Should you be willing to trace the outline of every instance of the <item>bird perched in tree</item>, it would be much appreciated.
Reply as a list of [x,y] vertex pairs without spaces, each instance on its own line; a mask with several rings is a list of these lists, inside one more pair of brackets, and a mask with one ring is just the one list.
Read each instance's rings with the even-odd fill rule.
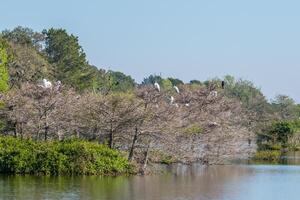
[[156,82],[155,81],[154,86],[158,91],[159,93],[160,91],[160,85]]
[[170,98],[170,102],[171,106],[175,101],[175,99],[172,95]]
[[218,93],[217,91],[211,91],[210,94],[210,96],[215,97],[217,97]]
[[225,87],[225,83],[224,79],[221,83],[222,89],[226,88]]
[[47,89],[50,88],[52,88],[52,83],[46,79],[44,79],[43,78],[42,83],[40,86]]
[[179,88],[177,86],[173,86],[173,87],[178,94],[180,93]]

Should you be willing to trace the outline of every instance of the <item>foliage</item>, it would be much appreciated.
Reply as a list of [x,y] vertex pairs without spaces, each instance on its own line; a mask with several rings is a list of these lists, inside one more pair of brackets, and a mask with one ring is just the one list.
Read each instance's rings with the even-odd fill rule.
[[286,121],[278,121],[280,122],[275,122],[268,126],[262,133],[258,134],[258,138],[260,143],[264,143],[264,141],[266,141],[271,142],[274,146],[274,144],[279,143],[283,145],[286,145],[288,141],[289,136],[293,135],[294,131],[293,127],[290,122]]
[[112,88],[110,89],[114,92],[122,92],[131,91],[133,90],[135,86],[135,82],[133,78],[132,80],[132,77],[121,72],[117,72],[109,70],[107,73],[107,75],[109,78],[109,84],[111,85],[107,86]]
[[202,126],[201,126],[198,124],[193,124],[189,126],[190,127],[185,128],[184,133],[187,135],[192,135],[199,134],[203,133],[203,129]]
[[161,84],[161,83],[163,79],[161,76],[155,75],[151,75],[143,79],[142,84],[143,85],[150,85],[150,84],[152,85],[156,82],[160,84]]
[[280,115],[281,119],[295,119],[299,118],[300,114],[300,109],[299,105],[297,105],[293,99],[285,95],[277,95],[273,101],[272,102],[272,106],[275,111]]
[[171,81],[168,79],[163,79],[161,82],[161,87],[166,90],[171,90],[173,86]]
[[190,84],[201,85],[202,85],[201,81],[197,80],[192,80],[191,79]]
[[231,76],[226,75],[224,79],[225,83],[226,93],[226,95],[233,98],[237,98],[239,100],[248,107],[251,107],[253,103],[255,103],[256,99],[265,103],[267,102],[264,97],[259,88],[255,87],[253,83],[247,80],[241,80],[243,79],[235,80],[235,78]]
[[91,70],[86,59],[86,56],[82,48],[79,44],[77,37],[73,35],[69,35],[66,30],[62,29],[55,29],[51,28],[51,29],[43,31],[46,39],[45,42],[46,46],[45,49],[49,62],[55,66],[55,75],[56,79],[60,80],[64,83],[68,84],[74,87],[79,90],[82,90],[88,88],[92,88],[93,84],[87,85],[86,80],[89,80],[92,75]]
[[185,83],[179,79],[175,78],[170,78],[170,77],[165,79],[160,76],[156,75],[151,75],[148,77],[144,78],[143,82],[142,80],[142,85],[152,85],[156,82],[160,85],[162,89],[167,90],[171,90],[173,86],[177,86]]
[[32,46],[13,43],[10,43],[10,50],[11,58],[8,64],[9,67],[10,81],[9,81],[12,88],[16,87],[20,87],[22,83],[28,82],[35,83],[39,80],[45,78],[53,80],[54,70],[52,65],[48,63],[47,59],[46,59],[37,51]]
[[279,161],[281,154],[281,152],[280,151],[270,150],[266,150],[264,151],[260,151],[256,152],[256,153],[253,157],[252,159],[256,161],[277,161],[275,162]]
[[132,169],[131,166],[127,161],[120,153],[105,146],[96,143],[78,140],[74,140],[42,142],[38,142],[31,140],[23,140],[11,137],[0,137],[0,171],[2,172],[18,174],[36,174],[55,175],[66,174],[73,175],[77,174],[94,175],[110,175],[130,173]]
[[1,35],[2,35],[2,37],[10,42],[24,46],[31,47],[33,47],[38,50],[41,50],[42,46],[42,42],[44,41],[44,37],[42,33],[34,32],[32,29],[24,27],[19,26],[11,30],[4,30]]
[[181,85],[185,84],[184,83],[182,80],[175,78],[173,78],[169,77],[168,80],[171,81],[172,85],[176,86]]
[[288,140],[288,136],[293,134],[293,130],[291,124],[288,122],[277,122],[272,125],[270,130],[269,132],[270,134],[275,136],[277,141],[279,142],[283,142],[281,143],[286,144]]
[[8,61],[8,57],[4,42],[5,41],[0,38],[0,92],[2,92],[7,91],[9,87],[8,84],[9,76],[7,66]]

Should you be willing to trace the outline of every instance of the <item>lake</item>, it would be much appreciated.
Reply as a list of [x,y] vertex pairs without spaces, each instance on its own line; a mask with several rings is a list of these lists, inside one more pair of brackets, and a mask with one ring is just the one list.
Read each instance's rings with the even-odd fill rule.
[[167,173],[160,175],[123,177],[98,177],[94,176],[74,177],[54,177],[16,176],[0,175],[0,199],[63,199],[106,200],[195,200],[280,200],[285,199],[294,200],[299,200],[300,170],[300,166],[294,165],[235,165],[213,166],[206,167],[196,164],[189,166],[179,164],[168,167]]
[[64,176],[57,177],[31,176],[20,176],[0,175],[0,199],[74,199],[95,200],[93,199],[108,200],[178,200],[279,200],[285,199],[292,200],[299,200],[299,195],[298,191],[300,184],[300,152],[295,153],[290,153],[284,156],[281,165],[251,164],[252,165],[244,164],[209,166],[203,166],[199,164],[194,164],[190,166],[179,164],[166,167],[166,173],[161,175],[117,177],[77,176],[72,177]]

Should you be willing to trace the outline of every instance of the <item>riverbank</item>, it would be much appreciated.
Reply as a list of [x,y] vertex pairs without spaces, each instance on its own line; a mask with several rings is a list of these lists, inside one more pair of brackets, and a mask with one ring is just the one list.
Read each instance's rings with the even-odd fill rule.
[[11,137],[0,137],[0,173],[17,174],[51,175],[105,175],[109,176],[130,174],[134,172],[134,167],[130,164],[122,153],[118,151],[110,149],[106,146],[97,143],[80,140],[52,141],[36,141]]

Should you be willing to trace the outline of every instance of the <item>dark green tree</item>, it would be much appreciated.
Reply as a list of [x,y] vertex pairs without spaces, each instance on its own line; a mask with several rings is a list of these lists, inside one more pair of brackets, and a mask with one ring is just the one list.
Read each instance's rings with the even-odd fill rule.
[[169,77],[168,79],[171,81],[172,85],[176,86],[184,84],[185,83],[181,80],[176,78],[173,78]]
[[83,90],[88,88],[92,89],[94,84],[86,84],[85,80],[86,81],[90,79],[93,74],[94,70],[89,66],[84,52],[78,41],[78,37],[68,34],[66,30],[62,29],[57,29],[51,28],[51,29],[43,31],[46,39],[45,45],[45,49],[49,62],[55,66],[55,77],[64,83],[72,86],[79,90]]
[[190,84],[202,85],[201,81],[197,80],[192,80],[191,79]]
[[152,85],[156,82],[160,84],[162,83],[163,78],[161,76],[155,75],[151,75],[143,79],[142,84],[143,85],[147,85],[152,84]]
[[288,137],[292,135],[294,132],[293,128],[290,122],[284,121],[280,121],[272,124],[266,129],[264,134],[258,134],[259,137],[257,137],[263,141],[265,140],[270,141],[274,144],[278,143],[285,144],[288,142]]
[[130,76],[123,73],[122,72],[114,71],[109,70],[107,73],[108,79],[108,84],[110,84],[112,91],[121,92],[132,91],[135,85],[135,83],[134,79]]

